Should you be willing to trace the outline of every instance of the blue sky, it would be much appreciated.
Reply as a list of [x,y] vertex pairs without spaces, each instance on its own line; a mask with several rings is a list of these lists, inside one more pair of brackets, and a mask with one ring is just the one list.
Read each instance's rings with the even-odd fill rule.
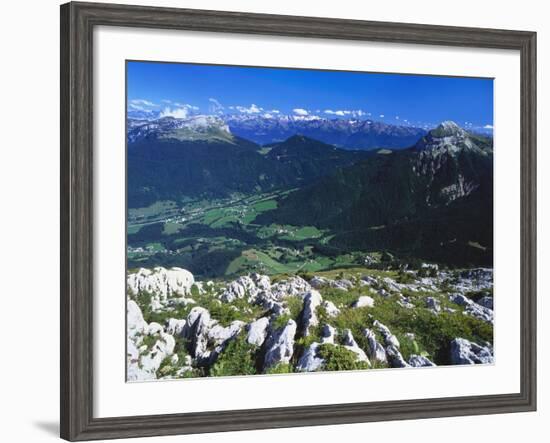
[[410,75],[245,67],[147,62],[127,62],[127,87],[129,110],[154,110],[166,115],[183,116],[193,113],[207,114],[214,113],[239,113],[263,115],[287,114],[292,115],[316,115],[329,118],[365,118],[396,124],[432,127],[445,120],[453,120],[465,127],[491,129],[493,124],[493,79],[487,79]]

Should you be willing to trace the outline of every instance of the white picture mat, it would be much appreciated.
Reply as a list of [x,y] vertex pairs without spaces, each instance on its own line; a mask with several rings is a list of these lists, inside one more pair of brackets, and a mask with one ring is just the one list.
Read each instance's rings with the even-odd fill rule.
[[[519,392],[520,372],[519,272],[520,264],[520,77],[519,52],[513,51],[472,49],[259,36],[103,27],[94,30],[94,337],[94,416],[100,417],[292,406],[508,393]],[[266,66],[494,77],[495,115],[495,282],[495,349],[496,361],[494,365],[329,373],[195,379],[139,383],[125,383],[125,63],[126,59]]]

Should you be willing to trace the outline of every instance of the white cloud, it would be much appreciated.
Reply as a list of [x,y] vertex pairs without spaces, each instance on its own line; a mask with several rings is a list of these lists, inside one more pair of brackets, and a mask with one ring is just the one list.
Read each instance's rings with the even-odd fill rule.
[[274,114],[280,114],[280,111],[276,109],[273,109],[269,111],[269,113]]
[[198,106],[194,106],[189,104],[176,103],[174,102],[172,107],[166,106],[160,113],[160,117],[166,117],[168,116],[176,118],[186,118],[190,115],[199,110]]
[[355,117],[362,117],[367,115],[368,114],[364,111],[359,109],[360,110],[356,110],[352,111],[352,116]]
[[160,106],[148,100],[142,99],[131,99],[133,100],[129,100],[128,105],[131,109],[146,112],[151,112],[152,108],[156,108]]
[[147,112],[151,112],[149,108],[148,110],[146,107],[132,103],[128,103],[130,104],[128,105],[131,109],[141,111]]
[[335,111],[328,109],[323,112],[326,114],[333,115],[344,116],[345,114],[346,113],[342,110],[337,110]]
[[209,111],[212,113],[220,113],[222,112],[224,108],[223,106],[217,99],[213,98],[209,98],[208,101],[210,102]]
[[401,118],[399,116],[395,116],[395,119],[398,120]]
[[324,113],[329,115],[346,116],[351,116],[357,118],[357,117],[361,117],[368,114],[363,111],[364,110],[335,110],[327,109],[323,111],[325,112]]
[[143,99],[133,99],[129,102],[132,104],[141,106],[152,107],[157,107],[158,105],[150,101]]
[[295,108],[292,110],[294,114],[301,116],[305,116],[309,115],[309,112],[307,110],[300,108]]
[[193,111],[198,111],[199,109],[199,107],[188,104],[183,104],[178,102],[174,102],[173,104],[178,107],[186,108]]
[[494,129],[493,126],[494,125],[487,124],[482,127],[485,129],[492,129],[490,130]]
[[379,116],[380,118],[384,118],[386,116],[384,114],[380,114]]
[[164,100],[160,100],[164,103],[171,104],[172,102],[173,101],[166,99],[162,99]]
[[174,108],[165,107],[160,113],[160,117],[166,117],[183,118],[187,118],[189,114],[189,108],[186,107]]
[[255,104],[251,104],[249,107],[245,107],[241,106],[230,107],[231,109],[235,109],[242,113],[249,114],[256,114],[261,113],[264,109],[260,107]]

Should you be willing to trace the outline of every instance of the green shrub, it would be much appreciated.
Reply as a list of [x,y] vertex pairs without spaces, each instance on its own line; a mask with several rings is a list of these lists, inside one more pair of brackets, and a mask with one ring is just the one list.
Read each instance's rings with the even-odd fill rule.
[[256,374],[254,355],[256,348],[255,346],[251,345],[246,341],[245,337],[240,335],[231,341],[210,369],[210,376],[217,376],[250,375]]
[[314,274],[310,272],[301,270],[297,274],[298,276],[307,281],[310,281],[314,276]]
[[380,260],[384,262],[389,262],[394,260],[394,256],[390,253],[387,251],[383,251],[381,255],[381,256]]
[[154,322],[164,325],[169,318],[186,318],[191,307],[188,306],[187,308],[183,308],[173,311],[167,311],[151,312],[146,316],[144,316],[145,321],[149,323]]
[[284,280],[286,280],[292,276],[292,274],[285,273],[281,273],[274,276],[271,276],[271,280],[272,284],[274,284]]
[[147,319],[151,313],[151,301],[152,295],[147,292],[144,291],[140,292],[134,297],[133,298],[140,308],[142,312],[142,314],[145,320],[148,321]]
[[416,281],[414,277],[414,276],[407,272],[403,271],[399,271],[397,275],[396,281],[401,284],[410,284],[415,282]]
[[319,348],[318,352],[319,356],[325,360],[324,369],[328,371],[354,370],[361,369],[365,369],[366,365],[356,361],[356,354],[344,347],[330,344],[322,344]]
[[301,297],[296,296],[292,296],[285,299],[285,303],[290,312],[290,317],[296,321],[298,321],[301,313],[303,309],[303,301]]
[[332,302],[337,306],[341,305],[348,306],[357,300],[360,295],[370,295],[370,289],[366,288],[354,288],[350,290],[346,291],[341,289],[333,288],[324,288],[321,292],[324,300],[327,300]]
[[284,314],[277,317],[272,321],[272,326],[274,330],[280,329],[286,326],[289,320],[293,319],[292,318],[289,314]]
[[437,277],[438,273],[438,272],[435,268],[431,267],[420,267],[420,268],[417,273],[417,276],[421,278],[426,277]]
[[440,284],[439,288],[440,292],[444,293],[448,293],[453,292],[454,289],[452,285],[453,284],[452,280],[448,279],[446,279]]
[[198,286],[195,284],[193,284],[190,289],[190,293],[192,297],[197,297],[200,295],[200,291]]
[[412,340],[404,335],[398,334],[397,333],[397,337],[400,343],[400,351],[406,361],[407,361],[412,354],[418,355],[422,353],[419,345],[416,339]]
[[282,374],[291,373],[293,372],[293,368],[290,364],[280,363],[266,370],[265,374]]
[[319,335],[320,330],[320,326],[317,326],[310,329],[310,334],[307,336],[302,336],[295,338],[294,349],[293,355],[291,360],[291,364],[296,365],[301,357],[305,351],[313,342],[317,342],[320,340]]
[[167,357],[165,358],[164,358],[158,370],[157,371],[157,375],[162,377],[163,376],[174,375],[178,368],[171,364],[171,357]]
[[425,349],[434,359],[435,363],[440,365],[450,364],[450,342],[457,337],[462,337],[477,343],[485,341],[492,343],[493,339],[493,330],[492,325],[459,312],[454,314],[443,312],[438,315],[434,315],[427,311],[423,311],[414,316],[409,316],[404,319],[409,329],[415,332],[416,337],[422,344]]
[[[400,340],[404,357],[408,358],[409,354],[426,352],[439,365],[449,364],[450,342],[457,337],[462,337],[477,343],[485,341],[492,343],[493,339],[493,330],[492,325],[464,314],[458,309],[456,313],[442,312],[436,315],[425,309],[409,309],[399,306],[396,302],[395,297],[385,298],[374,296],[375,300],[374,307],[366,309],[343,308],[339,316],[331,320],[330,324],[340,330],[349,328],[358,344],[363,350],[368,348],[363,332],[365,328],[373,328],[373,323],[375,319],[387,326]],[[403,336],[408,332],[413,332],[416,338],[413,342]]]
[[178,365],[182,365],[185,360],[185,357],[189,354],[188,349],[188,340],[177,336],[175,336],[175,345],[174,352],[178,357]]
[[231,304],[221,303],[212,303],[206,308],[210,311],[211,317],[219,321],[222,326],[227,326],[235,320],[239,320],[242,315],[239,311],[234,309]]
[[486,289],[478,291],[470,291],[465,294],[465,296],[476,302],[478,302],[482,297],[487,296],[493,296],[493,292],[492,287],[490,290]]
[[141,345],[145,345],[148,349],[149,350],[152,348],[157,341],[158,339],[158,337],[153,335],[144,335],[142,341]]

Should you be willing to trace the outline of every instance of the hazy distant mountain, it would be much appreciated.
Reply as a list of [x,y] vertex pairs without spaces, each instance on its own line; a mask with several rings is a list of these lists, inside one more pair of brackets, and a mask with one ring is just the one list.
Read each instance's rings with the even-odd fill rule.
[[234,139],[233,135],[224,121],[220,117],[200,115],[182,119],[171,117],[165,117],[150,121],[130,120],[128,127],[128,141],[131,143],[146,139],[168,139],[184,141],[204,141],[208,142],[221,141],[232,143]]
[[232,133],[260,144],[267,144],[284,140],[295,134],[300,134],[330,144],[349,149],[361,149],[365,150],[383,147],[390,148],[405,148],[410,146],[426,133],[424,129],[407,126],[396,126],[370,120],[350,119],[328,119],[315,116],[280,116],[272,115],[268,117],[261,115],[229,115],[223,117]]
[[129,111],[128,127],[130,131],[143,125],[152,125],[167,118],[180,122],[197,119],[205,119],[209,121],[218,120],[226,124],[230,132],[235,135],[263,145],[281,142],[296,134],[300,134],[329,144],[348,149],[368,150],[382,147],[396,149],[406,148],[414,144],[421,137],[427,133],[424,129],[408,126],[391,125],[370,120],[336,118],[332,119],[323,118],[316,116],[294,116],[271,114],[259,114],[255,115],[241,114],[198,116],[192,116],[185,119],[174,119],[170,117],[161,118],[158,111]]

